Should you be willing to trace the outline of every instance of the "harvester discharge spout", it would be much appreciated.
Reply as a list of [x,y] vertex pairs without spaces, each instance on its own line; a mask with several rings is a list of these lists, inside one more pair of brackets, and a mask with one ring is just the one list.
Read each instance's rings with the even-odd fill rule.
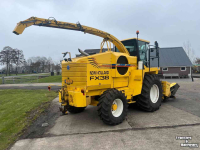
[[168,98],[175,98],[175,95],[180,86],[178,85],[180,84],[174,83],[170,83],[166,81],[162,81],[163,94],[163,98],[164,100]]
[[173,97],[175,97],[175,95],[180,86],[179,84],[175,83],[171,83],[170,86],[171,97],[170,95],[171,99]]

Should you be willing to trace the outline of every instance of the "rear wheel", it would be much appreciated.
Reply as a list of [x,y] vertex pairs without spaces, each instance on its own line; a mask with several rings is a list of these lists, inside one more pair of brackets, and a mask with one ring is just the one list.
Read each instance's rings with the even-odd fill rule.
[[127,101],[125,96],[122,92],[115,89],[109,89],[102,94],[99,99],[98,110],[98,114],[103,121],[105,123],[111,125],[116,125],[121,123],[125,118],[127,114],[128,108],[128,106]]
[[153,74],[155,75],[145,75],[143,83],[143,85],[141,93],[138,97],[137,104],[140,108],[146,111],[152,112],[158,110],[161,104],[162,100],[162,87],[161,82],[157,75]]
[[70,104],[67,108],[67,110],[71,113],[79,113],[83,111],[85,111],[83,110],[87,107],[78,107],[70,106]]

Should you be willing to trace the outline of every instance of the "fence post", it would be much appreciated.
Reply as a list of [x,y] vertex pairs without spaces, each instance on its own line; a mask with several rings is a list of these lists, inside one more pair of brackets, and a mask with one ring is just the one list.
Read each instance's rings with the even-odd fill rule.
[[2,76],[2,84],[6,84],[4,82],[4,76]]
[[192,73],[190,73],[192,80],[192,82],[194,82],[193,77],[193,71],[190,67],[190,72]]

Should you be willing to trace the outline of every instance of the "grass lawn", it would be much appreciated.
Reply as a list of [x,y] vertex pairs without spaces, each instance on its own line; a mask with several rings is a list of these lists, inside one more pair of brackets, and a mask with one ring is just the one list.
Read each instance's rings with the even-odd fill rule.
[[[5,77],[7,76],[4,74],[0,74],[0,84],[2,84],[2,76],[6,76]],[[17,76],[25,75],[27,74],[19,74]],[[17,75],[15,74],[11,74],[11,76],[15,76]],[[8,84],[9,84],[9,83],[8,82]]]
[[1,150],[5,149],[17,139],[25,128],[43,112],[48,106],[50,101],[54,99],[58,94],[57,93],[53,91],[41,90],[30,90],[11,89],[7,90],[0,90],[0,150]]
[[[27,83],[31,83],[32,81],[37,79],[37,76],[17,76],[19,77],[11,78],[13,77],[9,78],[5,78],[4,81],[5,84],[14,84]],[[2,84],[2,80],[0,77],[0,84]]]
[[[37,76],[23,76],[15,77],[14,79],[12,78],[8,78],[4,79],[5,84],[13,84],[28,83],[47,83],[60,82],[61,84],[62,80],[62,76],[61,75],[57,75],[55,76],[51,76],[45,77],[39,76],[39,80]],[[0,76],[0,84],[2,84],[2,80]]]
[[33,80],[32,83],[34,82],[37,83],[49,83],[58,82],[62,82],[62,76],[61,75],[57,75],[55,76],[51,76],[43,78],[37,80]]
[[[6,74],[0,74],[0,77],[5,76],[6,76]],[[17,75],[15,74],[12,74],[10,75],[7,76],[15,76]],[[18,74],[17,76],[24,75],[28,75],[26,74]]]

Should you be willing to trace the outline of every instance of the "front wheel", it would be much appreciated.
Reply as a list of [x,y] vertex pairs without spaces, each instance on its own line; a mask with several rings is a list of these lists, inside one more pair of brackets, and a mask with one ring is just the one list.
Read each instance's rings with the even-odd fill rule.
[[152,112],[158,110],[161,104],[162,100],[162,87],[161,82],[158,77],[157,75],[153,74],[151,75],[145,75],[143,83],[143,85],[141,93],[138,97],[137,101],[137,105],[142,109],[146,111]]
[[109,125],[115,125],[119,124],[124,120],[127,115],[128,110],[128,106],[127,101],[125,96],[122,92],[115,89],[109,89],[102,94],[99,99],[98,110],[98,114],[103,121],[105,123]]

